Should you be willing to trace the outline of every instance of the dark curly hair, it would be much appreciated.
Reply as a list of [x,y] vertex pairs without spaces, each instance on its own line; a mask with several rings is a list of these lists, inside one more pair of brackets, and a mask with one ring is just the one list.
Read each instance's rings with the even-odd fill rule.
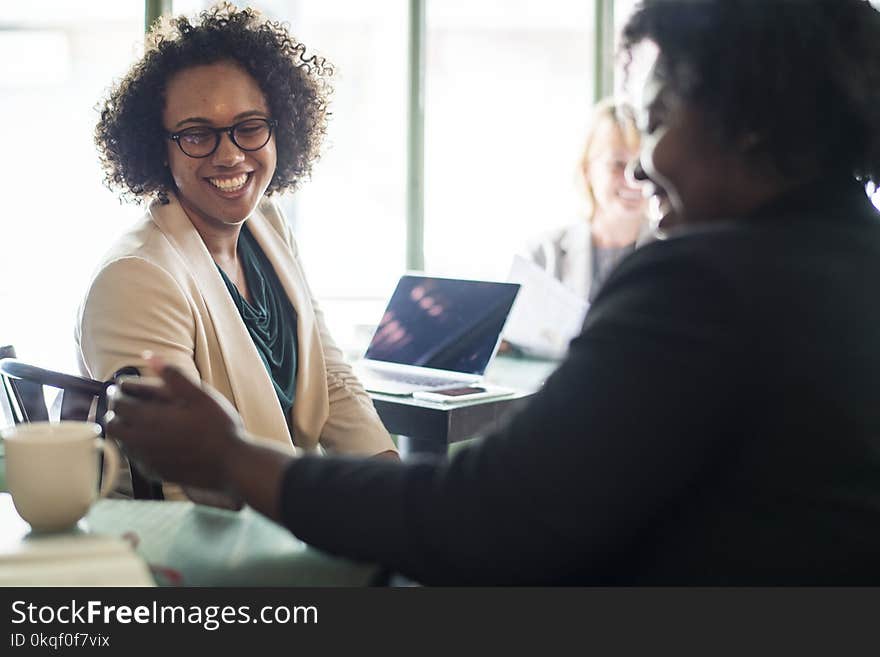
[[864,0],[643,0],[624,27],[621,47],[627,69],[632,61],[634,48],[645,39],[659,46],[659,67],[672,93],[709,114],[723,144],[747,135],[756,136],[755,161],[789,177],[844,170],[866,182],[880,183],[880,13]]
[[144,55],[112,89],[103,104],[95,135],[107,186],[121,191],[122,198],[143,200],[152,196],[167,203],[167,192],[174,188],[170,170],[165,164],[167,140],[162,121],[166,85],[171,76],[186,68],[228,60],[235,61],[254,78],[266,98],[271,116],[279,122],[276,130],[277,166],[266,192],[271,193],[294,189],[310,174],[326,130],[333,67],[323,58],[306,54],[306,47],[291,36],[285,25],[267,19],[251,8],[239,9],[227,2],[200,13],[195,24],[184,16],[159,19],[147,35]]

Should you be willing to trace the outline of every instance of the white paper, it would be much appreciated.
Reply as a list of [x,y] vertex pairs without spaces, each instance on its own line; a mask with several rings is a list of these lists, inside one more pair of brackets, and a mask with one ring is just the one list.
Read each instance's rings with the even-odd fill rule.
[[561,358],[565,356],[569,342],[580,333],[589,304],[566,287],[559,281],[533,263],[520,256],[515,256],[508,280],[520,284],[521,288],[508,318],[503,338],[528,353],[537,356],[553,358]]

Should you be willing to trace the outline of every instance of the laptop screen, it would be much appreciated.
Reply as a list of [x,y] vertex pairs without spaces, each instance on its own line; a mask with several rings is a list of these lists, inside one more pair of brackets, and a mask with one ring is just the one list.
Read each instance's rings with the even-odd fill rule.
[[449,279],[407,275],[401,277],[365,355],[368,359],[447,370],[482,375],[493,355],[506,319],[519,289],[519,284]]

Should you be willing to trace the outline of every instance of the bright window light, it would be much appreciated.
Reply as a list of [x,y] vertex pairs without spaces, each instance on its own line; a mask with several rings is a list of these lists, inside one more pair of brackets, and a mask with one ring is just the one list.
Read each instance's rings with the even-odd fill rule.
[[578,220],[580,198],[577,188],[576,166],[593,98],[593,41],[594,3],[581,0],[510,1],[506,0],[428,0],[427,9],[425,228],[426,269],[431,273],[468,278],[505,279],[514,255],[547,231]]
[[113,78],[122,74],[142,46],[144,2],[135,0],[71,3],[64,0],[44,0],[38,3],[4,3],[0,34],[0,57],[5,64],[0,71],[0,123],[5,126],[0,176],[5,182],[4,213],[0,243],[0,344],[14,344],[21,359],[63,371],[76,371],[73,333],[77,309],[98,260],[117,234],[144,211],[136,207],[122,206],[103,184],[92,132],[99,116],[94,108]]

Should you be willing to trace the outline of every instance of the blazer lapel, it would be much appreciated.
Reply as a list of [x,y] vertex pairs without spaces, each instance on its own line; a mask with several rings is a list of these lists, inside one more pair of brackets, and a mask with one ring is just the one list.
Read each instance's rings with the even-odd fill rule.
[[233,402],[244,421],[248,431],[255,435],[291,444],[289,430],[268,373],[215,264],[201,237],[174,196],[169,194],[170,204],[153,203],[150,208],[151,217],[179,253],[189,270],[208,310],[234,398]]
[[261,204],[248,221],[248,227],[271,263],[297,314],[298,373],[296,384],[296,394],[291,417],[294,430],[294,440],[299,447],[312,448],[317,445],[321,431],[329,414],[329,402],[325,363],[320,337],[316,332],[317,323],[309,289],[303,272],[298,261],[292,256],[290,247],[282,236],[266,217],[266,213],[274,212],[276,222],[284,222],[283,218],[271,204]]

